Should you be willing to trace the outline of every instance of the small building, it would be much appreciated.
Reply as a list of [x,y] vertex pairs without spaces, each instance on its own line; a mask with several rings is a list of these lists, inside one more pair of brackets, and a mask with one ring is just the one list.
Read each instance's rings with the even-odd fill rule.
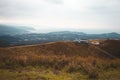
[[96,45],[100,45],[100,42],[96,41],[92,41],[94,42],[90,42],[90,44],[98,46]]

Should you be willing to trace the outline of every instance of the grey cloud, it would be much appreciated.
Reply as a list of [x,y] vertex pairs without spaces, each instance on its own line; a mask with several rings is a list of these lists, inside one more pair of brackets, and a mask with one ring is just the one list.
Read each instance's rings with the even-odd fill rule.
[[65,2],[62,0],[45,0],[45,1],[56,4],[63,4]]
[[44,8],[42,4],[39,4],[40,2],[36,0],[36,2],[32,3],[26,2],[22,1],[24,2],[20,1],[12,0],[1,0],[0,3],[0,17],[8,17],[6,18],[10,17],[14,17],[12,18],[17,17],[26,17],[24,16],[28,17],[26,16],[32,16],[34,14],[40,12],[38,13],[42,13],[42,11],[43,11],[45,7]]
[[[27,19],[27,18],[32,20],[33,19],[45,19],[45,23],[47,19],[50,24],[53,23],[58,20],[59,23],[59,19],[60,20],[64,22],[63,24],[70,20],[72,21],[67,23],[73,24],[71,23],[74,22],[78,21],[80,23],[96,23],[104,25],[106,25],[119,28],[120,22],[120,5],[120,0],[0,0],[0,17],[4,18],[9,19],[15,18],[16,20],[20,18],[23,19]],[[54,19],[52,23],[52,21],[53,17]]]

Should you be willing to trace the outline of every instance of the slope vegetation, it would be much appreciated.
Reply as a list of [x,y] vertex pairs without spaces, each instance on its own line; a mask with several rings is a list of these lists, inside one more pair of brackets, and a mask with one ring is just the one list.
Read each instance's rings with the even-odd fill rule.
[[104,41],[101,43],[100,48],[106,51],[112,55],[117,57],[120,58],[120,40],[107,40],[105,41]]
[[[118,54],[117,52],[113,52],[118,50],[119,52],[119,47],[117,48],[116,46],[115,50],[111,49],[110,50],[111,45],[115,43],[116,45],[120,45],[117,43],[120,41],[116,41],[112,40],[114,41],[103,41],[100,46],[96,46],[88,44],[82,44],[75,42],[56,42],[39,45],[21,46],[10,47],[4,48],[0,48],[0,79],[3,80],[48,80],[119,80],[120,78],[120,59],[118,58],[117,57],[116,53]],[[111,56],[115,56],[114,58]],[[108,50],[109,52],[106,51]]]
[[[29,54],[33,54],[42,55],[40,54],[47,55],[58,55],[73,56],[77,56],[86,57],[90,56],[95,57],[106,58],[110,58],[110,56],[105,54],[104,52],[96,48],[92,45],[82,44],[75,42],[54,42],[52,43],[45,44],[39,45],[38,43],[38,45],[22,46],[13,47],[3,48],[0,49],[0,54],[4,53],[2,54],[6,54],[5,53],[12,55],[13,53],[14,55],[17,54],[21,55],[26,54],[31,55]],[[101,48],[106,48],[107,46],[103,47]],[[119,49],[118,50],[119,52]]]

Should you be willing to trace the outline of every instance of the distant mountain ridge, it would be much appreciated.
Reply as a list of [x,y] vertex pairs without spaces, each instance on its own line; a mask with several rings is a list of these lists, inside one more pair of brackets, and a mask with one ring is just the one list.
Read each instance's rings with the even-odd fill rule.
[[0,36],[3,35],[14,35],[23,34],[30,33],[28,32],[32,29],[27,27],[22,26],[18,26],[6,25],[0,24]]
[[86,35],[86,33],[81,32],[77,32],[73,31],[75,32],[71,31],[60,31],[56,32],[51,32],[47,34],[53,34],[57,35],[64,34],[75,34],[82,35]]
[[39,44],[41,44],[50,42],[63,41],[71,41],[83,39],[85,40],[94,39],[120,39],[120,34],[114,32],[110,33],[96,34],[87,34],[83,32],[63,31],[54,32],[44,33],[31,33],[30,31],[35,29],[24,27],[12,26],[4,25],[0,25],[0,47],[3,46],[8,46],[23,45]]

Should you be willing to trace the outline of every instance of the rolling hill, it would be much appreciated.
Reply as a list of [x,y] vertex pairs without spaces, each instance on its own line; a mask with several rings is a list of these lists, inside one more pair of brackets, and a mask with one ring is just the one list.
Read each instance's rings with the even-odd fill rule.
[[46,43],[47,44],[39,44],[33,45],[19,46],[0,48],[0,79],[3,80],[9,80],[7,79],[13,80],[17,80],[15,79],[22,80],[68,80],[119,80],[120,78],[120,62],[119,49],[120,43],[119,45],[120,40],[105,40],[103,41],[99,41],[102,43],[98,46],[93,45],[89,44],[85,44],[76,42],[67,41]]
[[[105,51],[109,53],[111,53],[109,54],[117,57],[120,57],[120,53],[119,55],[120,51],[119,49],[120,45],[120,41],[118,40],[106,40],[102,42],[100,42],[102,43],[98,46],[83,44],[76,42],[69,42],[71,41],[67,42],[69,41],[63,42],[53,42],[45,44],[30,45],[26,46],[20,46],[12,47],[4,48],[0,48],[0,54],[3,53],[14,54],[18,54],[22,55],[23,54],[27,54],[29,55],[30,53],[34,54],[32,53],[39,55],[43,54],[46,55],[58,55],[73,56],[77,55],[78,56],[86,57],[90,56],[97,57],[108,58],[112,57],[108,55],[103,52]],[[100,50],[100,49],[105,50],[103,51]]]

